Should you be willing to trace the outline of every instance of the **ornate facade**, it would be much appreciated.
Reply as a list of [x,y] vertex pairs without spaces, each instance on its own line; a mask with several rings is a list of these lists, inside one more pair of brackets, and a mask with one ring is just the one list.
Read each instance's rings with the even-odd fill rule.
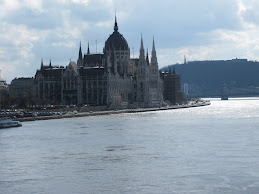
[[154,39],[151,56],[151,61],[150,63],[148,53],[145,55],[142,36],[139,57],[138,59],[130,59],[130,49],[126,40],[119,32],[116,17],[115,18],[114,32],[110,36],[105,43],[102,54],[90,54],[89,43],[87,53],[83,55],[80,42],[79,54],[77,63],[71,61],[67,67],[55,67],[50,64],[48,66],[44,66],[42,61],[41,69],[36,72],[35,79],[35,88],[36,94],[39,99],[48,101],[50,103],[69,105],[73,104],[106,106],[111,109],[120,108],[155,107],[161,106],[163,102],[162,82],[159,73],[157,60]]

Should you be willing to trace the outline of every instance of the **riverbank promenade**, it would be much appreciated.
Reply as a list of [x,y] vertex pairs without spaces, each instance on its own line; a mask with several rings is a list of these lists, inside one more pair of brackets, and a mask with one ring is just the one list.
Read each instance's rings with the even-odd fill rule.
[[24,122],[41,120],[60,119],[66,118],[81,117],[91,116],[108,115],[113,114],[130,113],[149,112],[154,111],[158,111],[175,109],[190,108],[198,107],[202,106],[206,106],[210,105],[210,102],[208,101],[202,101],[204,102],[191,103],[183,105],[175,105],[166,107],[150,108],[129,109],[118,110],[100,111],[95,111],[75,113],[68,114],[62,115],[43,116],[29,117],[21,118],[17,118],[18,121]]

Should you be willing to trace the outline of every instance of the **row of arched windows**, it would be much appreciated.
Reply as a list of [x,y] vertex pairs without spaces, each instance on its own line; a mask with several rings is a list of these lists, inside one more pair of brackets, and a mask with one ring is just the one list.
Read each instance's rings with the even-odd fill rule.
[[[40,83],[40,90],[48,90],[46,91],[50,90],[52,91],[56,90],[56,92],[59,88],[59,85],[56,81],[55,83],[51,82],[52,83],[45,83],[43,86],[43,83]],[[44,85],[44,89],[43,87]]]

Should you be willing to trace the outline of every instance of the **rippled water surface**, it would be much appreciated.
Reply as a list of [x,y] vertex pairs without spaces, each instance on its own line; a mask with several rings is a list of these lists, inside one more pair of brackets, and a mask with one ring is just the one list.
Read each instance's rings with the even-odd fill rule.
[[137,193],[258,193],[259,189],[259,98],[231,99],[227,101],[213,100],[210,106],[204,107],[133,114],[126,114],[31,122],[24,123],[22,128],[0,129],[0,193]]

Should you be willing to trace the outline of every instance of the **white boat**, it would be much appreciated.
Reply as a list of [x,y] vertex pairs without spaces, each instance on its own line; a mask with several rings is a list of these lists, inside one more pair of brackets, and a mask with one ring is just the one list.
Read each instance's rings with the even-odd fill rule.
[[22,124],[18,121],[13,120],[7,117],[3,117],[5,118],[0,118],[0,129],[3,128],[18,127],[22,126]]

